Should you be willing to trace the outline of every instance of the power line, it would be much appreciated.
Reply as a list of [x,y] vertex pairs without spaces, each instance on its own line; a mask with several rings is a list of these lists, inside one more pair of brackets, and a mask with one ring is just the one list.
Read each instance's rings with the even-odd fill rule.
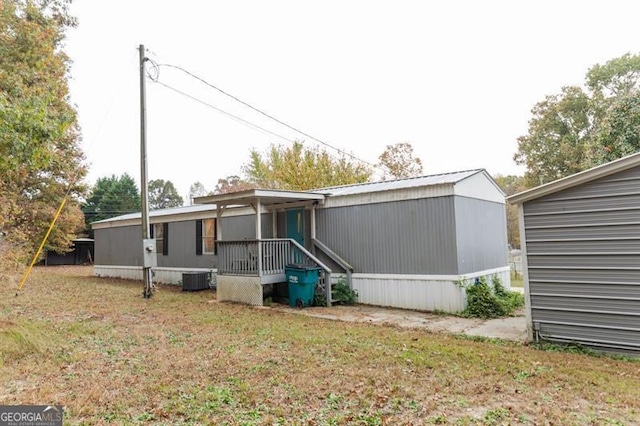
[[[374,168],[378,168],[377,166],[359,158],[352,154],[338,148],[290,125],[257,108],[233,95],[223,90],[191,72],[177,65],[169,64],[165,63],[159,64],[149,59],[156,71],[156,78],[155,80],[150,76],[152,80],[158,83],[160,67],[164,67],[176,69],[184,73],[230,98],[272,120],[288,128],[336,151],[351,158]],[[290,139],[284,138],[286,140]]]
[[216,111],[231,118],[232,119],[242,124],[254,129],[273,136],[280,138],[289,142],[294,143],[295,141],[264,128],[223,110],[200,99],[193,96],[176,88],[162,82],[155,80],[156,83],[161,85],[175,92],[195,101],[215,110]]

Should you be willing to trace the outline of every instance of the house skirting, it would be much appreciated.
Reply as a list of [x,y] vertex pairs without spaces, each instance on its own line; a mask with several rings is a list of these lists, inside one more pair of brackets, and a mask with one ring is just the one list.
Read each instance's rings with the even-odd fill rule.
[[256,306],[263,306],[263,287],[261,283],[260,277],[254,276],[226,275],[217,276],[217,292],[216,296],[218,301],[228,301],[244,303]]
[[[208,272],[212,274],[212,285],[215,285],[216,269],[198,268],[157,267],[152,268],[153,277],[153,281],[159,283],[180,285],[182,282],[182,273],[204,272]],[[101,277],[107,277],[137,280],[142,281],[142,267],[136,266],[102,265],[94,265],[94,276]]]
[[[352,286],[358,293],[358,303],[381,306],[424,311],[460,312],[466,308],[466,294],[464,289],[457,283],[463,281],[469,283],[479,277],[486,277],[490,284],[493,276],[497,275],[506,289],[510,289],[510,269],[508,265],[504,267],[467,274],[459,275],[412,275],[352,273]],[[332,282],[338,281],[342,276],[338,274],[332,274]]]

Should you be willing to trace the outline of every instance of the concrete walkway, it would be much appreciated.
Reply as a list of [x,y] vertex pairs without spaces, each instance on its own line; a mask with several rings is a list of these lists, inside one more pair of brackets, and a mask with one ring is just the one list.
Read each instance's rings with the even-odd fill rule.
[[285,312],[334,320],[395,326],[406,328],[420,328],[435,332],[441,332],[502,339],[514,341],[523,342],[527,340],[526,321],[524,315],[497,319],[486,320],[471,318],[466,318],[399,309],[376,307],[366,305],[323,307],[310,307],[301,309],[291,308],[285,305],[277,305],[272,308]]

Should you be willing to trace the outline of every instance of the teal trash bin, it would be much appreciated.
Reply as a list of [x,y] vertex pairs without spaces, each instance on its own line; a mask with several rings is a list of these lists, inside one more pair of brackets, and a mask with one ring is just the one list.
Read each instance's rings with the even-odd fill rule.
[[295,264],[287,264],[285,267],[285,273],[288,284],[288,291],[289,305],[292,307],[297,307],[301,308],[307,306],[312,306],[314,299],[315,289],[319,274],[319,267],[313,265]]

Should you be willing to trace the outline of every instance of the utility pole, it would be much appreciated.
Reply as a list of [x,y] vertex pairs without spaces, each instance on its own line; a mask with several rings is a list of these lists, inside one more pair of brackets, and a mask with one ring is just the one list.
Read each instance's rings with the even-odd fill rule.
[[145,75],[145,63],[146,61],[144,44],[139,46],[140,68],[140,109],[141,131],[140,159],[141,163],[141,207],[142,223],[143,277],[144,289],[143,294],[144,298],[150,298],[152,294],[152,281],[151,268],[157,265],[155,240],[152,240],[150,234],[150,227],[148,201],[147,155],[146,126],[146,98]]

